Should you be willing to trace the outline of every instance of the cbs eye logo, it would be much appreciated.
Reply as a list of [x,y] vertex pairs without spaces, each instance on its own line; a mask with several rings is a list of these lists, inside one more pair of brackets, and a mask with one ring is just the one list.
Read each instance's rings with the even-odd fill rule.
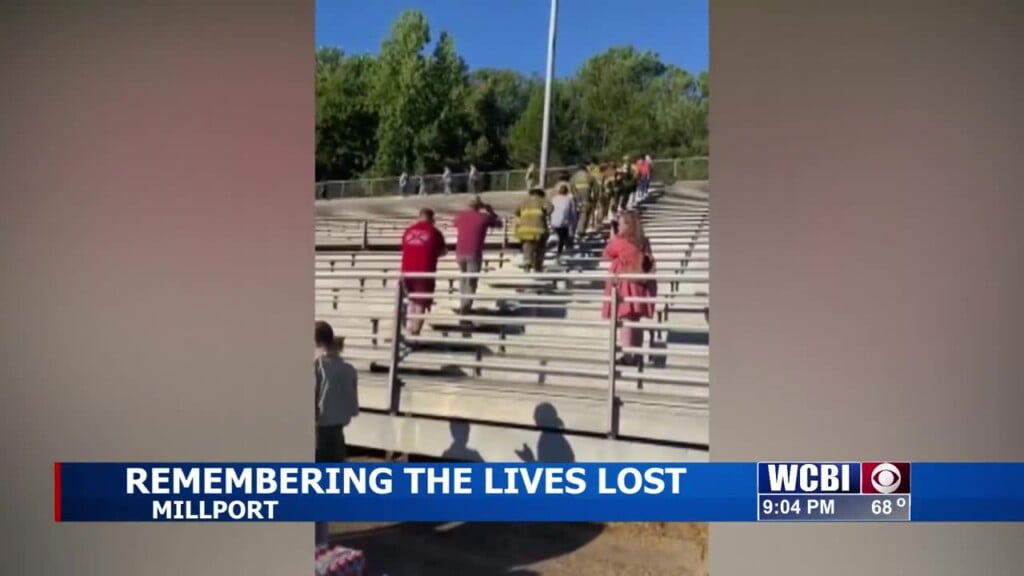
[[873,470],[871,477],[871,483],[873,488],[877,491],[884,494],[889,494],[898,489],[902,480],[902,476],[899,470],[893,465],[889,463],[882,463]]
[[904,494],[910,492],[910,467],[908,462],[865,462],[861,465],[862,470],[861,493],[887,494]]

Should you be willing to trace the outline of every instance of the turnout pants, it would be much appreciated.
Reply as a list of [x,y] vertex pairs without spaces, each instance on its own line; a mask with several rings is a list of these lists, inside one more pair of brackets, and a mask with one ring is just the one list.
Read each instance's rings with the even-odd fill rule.
[[524,261],[523,259],[523,265],[526,270],[539,272],[543,271],[545,253],[548,235],[544,234],[540,239],[523,241],[522,245]]
[[583,236],[591,225],[594,218],[594,204],[591,202],[585,202],[581,204],[580,213],[576,228],[576,236]]

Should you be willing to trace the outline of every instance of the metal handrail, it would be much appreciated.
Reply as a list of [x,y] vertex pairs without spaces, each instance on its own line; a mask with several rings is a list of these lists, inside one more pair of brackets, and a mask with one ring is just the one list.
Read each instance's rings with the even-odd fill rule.
[[[321,277],[325,280],[350,280],[359,278],[345,277],[331,277],[330,274],[348,271],[363,271],[379,273],[386,273],[399,270],[398,262],[382,261],[369,261],[355,264],[340,262],[333,265],[329,263],[317,264],[314,269],[314,279]],[[659,266],[661,273],[678,275],[682,273],[697,272],[710,273],[709,258],[705,257],[694,258],[680,256],[676,258],[664,258],[670,266]],[[496,258],[492,260],[485,260],[482,271],[497,275],[502,269],[515,269],[511,264],[517,259],[509,258],[500,259]],[[455,271],[459,269],[454,262],[450,260],[439,263],[438,272]],[[573,269],[575,274],[580,275],[589,272],[608,270],[605,266],[582,269],[583,264],[576,264],[581,267]],[[367,278],[367,280],[389,280],[380,278]],[[449,280],[442,277],[440,280]]]
[[[337,216],[325,215],[316,217],[316,223],[325,225],[328,227],[337,227],[346,228],[350,225],[361,227],[364,222],[370,227],[397,229],[408,227],[411,218],[405,217],[397,217],[383,218],[377,217],[372,219],[366,218],[357,218],[349,216]],[[453,217],[447,218],[439,218],[435,221],[435,225],[440,228],[449,228],[453,227]],[[500,220],[507,220],[514,219],[514,216],[506,214],[496,214]]]
[[[688,156],[690,157],[666,158],[652,158],[652,165],[683,162],[709,162],[709,156]],[[315,183],[318,185],[390,180],[397,180],[399,175],[371,178],[360,178],[344,180],[322,180]],[[478,171],[478,175],[527,172],[528,168],[508,168],[504,170]],[[441,178],[444,173],[432,173],[428,174],[407,174],[410,181],[419,178]],[[548,166],[547,171],[555,173],[562,172],[575,168],[571,166]],[[454,178],[469,175],[469,171],[461,172],[451,171],[450,176]]]
[[[340,250],[336,251],[315,253],[314,258],[316,262],[347,260],[389,261],[401,259],[401,252],[369,252],[358,250]],[[509,250],[497,248],[483,251],[482,259],[508,258]],[[563,259],[569,261],[582,261],[603,260],[602,256],[596,255],[594,256],[568,256]],[[683,252],[706,255],[710,253],[709,248],[699,248],[691,250],[681,245],[676,252]],[[444,256],[442,260],[454,259],[454,253]],[[674,253],[665,250],[661,253]],[[595,254],[599,251],[595,249]]]
[[[402,229],[384,232],[378,231],[371,233],[369,228],[365,227],[358,231],[352,231],[332,232],[319,230],[314,233],[315,240],[325,244],[334,243],[340,245],[345,245],[351,243],[358,243],[360,250],[365,250],[371,245],[371,241],[377,245],[394,246],[400,242],[402,235]],[[675,245],[678,241],[677,234],[693,232],[696,239],[702,231],[707,229],[706,219],[702,219],[693,227],[679,225],[671,228],[659,229],[652,231],[648,238],[652,245],[656,246],[668,244]],[[514,233],[514,227],[509,221],[505,221],[501,227],[488,231],[485,240],[492,242],[500,242],[504,248],[518,241]],[[451,246],[457,244],[453,234],[448,234],[445,238],[446,245]],[[703,241],[701,245],[707,245],[707,241]],[[665,230],[666,234],[662,235],[661,230]]]
[[[329,237],[322,235],[315,239],[316,243],[326,246],[334,246],[345,249],[337,252],[342,254],[354,252],[352,245],[358,245],[360,250],[364,250],[372,245],[386,247],[393,249],[401,246],[401,235],[396,234],[392,237],[367,237],[365,243],[360,235]],[[508,235],[495,235],[487,237],[486,241],[490,244],[500,244],[501,248],[517,247],[522,243],[510,230]],[[672,237],[648,236],[648,240],[654,249],[666,246],[678,246],[680,242],[677,238]],[[710,249],[709,240],[699,238],[692,244],[706,250]],[[456,245],[456,239],[452,237],[446,237],[445,245],[451,247]],[[488,246],[487,250],[498,249]],[[692,231],[684,230],[682,232],[687,233]]]
[[[398,231],[408,227],[413,220],[411,217],[383,221],[379,218],[357,218],[345,217],[345,220],[333,220],[328,216],[321,216],[316,218],[315,230],[354,231],[359,231],[365,222],[367,228],[388,231]],[[652,225],[657,228],[665,227],[669,224],[678,223],[698,223],[706,217],[707,210],[673,210],[673,216],[658,219],[665,224]],[[435,226],[440,229],[454,229],[454,216],[449,218],[438,218],[435,222]],[[513,221],[517,218],[512,215],[498,215],[499,221]],[[497,230],[498,226],[489,230]]]
[[[399,270],[399,266],[383,262],[352,266],[348,265],[319,265],[314,270],[314,280],[328,281],[381,281],[383,286],[400,278],[390,277],[362,277],[337,275],[344,272],[362,272],[386,275]],[[701,272],[707,274],[711,271],[707,258],[701,259],[680,258],[682,265],[664,266],[659,274],[665,277],[672,276],[674,280],[678,280],[685,274]],[[515,270],[511,260],[494,260],[487,263],[480,273],[497,278],[496,282],[503,282],[503,279],[498,277],[502,270]],[[577,277],[570,279],[585,283],[603,280],[607,276],[585,276],[586,273],[598,272],[609,269],[606,266],[586,270],[578,269],[574,273]],[[457,273],[458,268],[453,265],[439,267],[438,274]],[[519,278],[525,281],[548,281],[543,278],[535,278],[523,275]],[[437,277],[437,280],[448,282],[462,278]],[[317,289],[336,289],[340,286],[317,286]],[[664,282],[669,280],[658,277],[655,281]],[[671,259],[669,263],[674,263],[677,259]],[[563,281],[559,279],[551,282]]]
[[[327,216],[321,216],[316,218],[315,231],[359,232],[365,224],[369,230],[386,231],[399,231],[409,226],[412,221],[410,217],[388,221],[383,221],[379,218],[365,218],[359,219],[348,217],[344,220],[332,220]],[[662,223],[651,226],[655,229],[661,229],[677,224],[695,224],[704,220],[707,214],[707,210],[673,210],[674,216],[666,218],[658,218]],[[435,227],[446,231],[455,228],[451,218],[435,220]],[[516,220],[516,216],[508,215],[498,215],[499,220],[509,222]],[[492,232],[500,229],[496,227],[488,230]]]
[[[470,188],[469,172],[451,172],[447,188],[442,174],[408,174],[405,192],[412,196],[420,196],[419,190],[422,183],[426,195],[434,195],[434,190],[443,189],[458,195],[462,190],[478,192],[526,190],[529,186],[526,177],[527,170],[523,168],[511,168],[505,170],[479,171]],[[316,182],[314,188],[317,198],[340,197],[365,197],[398,196],[402,191],[397,175],[384,177],[342,180],[325,180]],[[674,181],[690,179],[707,180],[708,176],[709,159],[706,155],[693,157],[652,159],[652,181]],[[545,182],[554,181],[550,177],[574,168],[573,167],[549,167],[545,172]],[[689,172],[693,167],[704,168],[696,173]],[[541,176],[537,171],[535,178]],[[329,193],[333,190],[341,193]]]
[[[525,326],[530,325],[553,326],[594,327],[600,327],[605,325],[605,321],[595,320],[579,320],[544,318],[500,317],[464,315],[457,318],[461,320],[471,322],[475,324]],[[405,319],[419,319],[428,320],[432,315],[428,313],[420,313],[416,314],[406,314]]]
[[[314,278],[337,279],[360,279],[373,280],[422,279],[453,280],[474,278],[501,281],[556,281],[560,280],[583,281],[613,280],[642,281],[686,282],[687,278],[682,278],[677,274],[650,273],[594,274],[589,272],[561,273],[544,272],[528,274],[506,274],[490,272],[437,272],[433,273],[395,272],[369,272],[339,271],[328,274],[317,274]],[[689,278],[692,283],[708,283],[709,277]]]

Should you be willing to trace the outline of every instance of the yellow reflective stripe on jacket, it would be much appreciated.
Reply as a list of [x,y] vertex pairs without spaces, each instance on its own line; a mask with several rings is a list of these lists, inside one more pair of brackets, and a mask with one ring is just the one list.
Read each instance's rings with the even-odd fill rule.
[[547,208],[543,202],[536,200],[531,200],[520,207],[518,220],[515,232],[516,236],[521,240],[526,241],[533,241],[538,239],[544,235],[547,231],[545,217]]

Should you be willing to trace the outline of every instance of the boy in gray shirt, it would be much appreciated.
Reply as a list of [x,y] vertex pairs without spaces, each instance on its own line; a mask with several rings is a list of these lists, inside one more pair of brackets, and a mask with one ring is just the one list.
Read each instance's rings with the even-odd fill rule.
[[[317,321],[315,325],[315,340],[316,350],[314,366],[315,380],[315,398],[316,442],[315,459],[317,463],[336,463],[345,462],[346,452],[344,429],[359,412],[357,388],[358,378],[355,368],[340,357],[332,327],[327,322]],[[327,545],[328,529],[327,523],[317,522],[316,527],[316,545],[319,547]]]

